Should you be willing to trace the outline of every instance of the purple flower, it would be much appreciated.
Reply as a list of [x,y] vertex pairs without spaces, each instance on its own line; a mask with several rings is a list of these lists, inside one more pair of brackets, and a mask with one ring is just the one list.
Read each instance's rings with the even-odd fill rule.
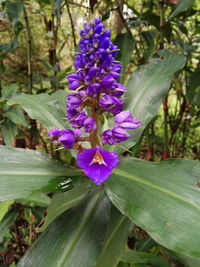
[[112,130],[113,137],[114,137],[117,142],[121,142],[127,140],[130,136],[131,135],[127,133],[126,130],[120,127],[114,127]]
[[87,132],[91,132],[91,131],[96,129],[96,126],[95,121],[92,117],[88,117],[84,122],[84,131]]
[[69,93],[67,96],[67,101],[66,103],[68,108],[72,107],[73,108],[77,109],[81,106],[82,102],[82,100],[80,94],[76,93]]
[[60,134],[60,129],[56,128],[53,129],[48,132],[48,135],[51,137],[58,137]]
[[75,90],[79,87],[80,87],[81,84],[80,81],[76,80],[74,81],[69,85],[69,89],[71,90]]
[[121,84],[120,84],[116,82],[115,82],[111,88],[113,90],[111,92],[113,96],[122,96],[124,93],[126,89],[126,87]]
[[105,76],[102,80],[102,82],[101,82],[104,87],[112,87],[110,86],[114,83],[112,82],[115,82],[115,79],[110,75]]
[[[118,47],[112,43],[110,30],[106,30],[104,25],[98,17],[92,21],[83,23],[85,28],[80,31],[81,40],[79,42],[79,52],[77,53],[74,61],[75,73],[68,75],[69,89],[76,91],[67,95],[66,108],[67,112],[66,117],[74,130],[66,129],[61,130],[56,128],[48,132],[49,136],[53,138],[53,143],[58,144],[62,144],[65,148],[69,149],[73,147],[82,152],[77,154],[77,160],[78,166],[84,170],[86,175],[97,184],[103,183],[112,173],[112,169],[117,167],[119,161],[118,156],[115,152],[109,152],[104,150],[99,146],[94,147],[89,149],[85,149],[83,143],[90,141],[91,145],[98,144],[101,135],[103,145],[107,144],[112,145],[127,140],[130,136],[125,129],[134,129],[140,126],[140,122],[131,115],[130,111],[122,111],[124,103],[123,95],[126,89],[124,85],[120,84],[117,80],[121,75],[122,65],[117,63],[115,57],[117,53]],[[97,127],[96,122],[101,123],[105,112],[112,113],[115,117],[115,127],[99,133],[101,126],[95,131]],[[83,131],[88,134],[82,135]],[[92,114],[88,118],[88,114]]]
[[102,136],[102,140],[103,144],[107,144],[112,145],[116,144],[116,141],[113,135],[112,130],[107,130],[103,132]]
[[100,90],[101,86],[99,83],[96,82],[92,84],[87,87],[86,90],[87,95],[94,97],[96,97]]
[[110,176],[112,172],[112,169],[117,167],[119,161],[117,153],[113,152],[109,152],[104,150],[99,146],[89,149],[87,149],[77,155],[77,161],[79,168],[82,168],[87,176],[91,179],[92,179],[94,183],[98,185],[103,183]]
[[75,142],[75,136],[73,131],[69,129],[63,129],[65,130],[61,130],[61,134],[62,134],[58,139],[58,140],[64,147],[68,149],[72,148]]
[[103,93],[100,98],[99,101],[100,106],[104,108],[105,110],[105,111],[113,113],[114,115],[119,113],[122,110],[123,106],[123,99],[118,98],[114,96],[108,95],[104,93]]
[[79,129],[75,129],[74,132],[74,136],[77,137],[81,136],[82,134],[81,130]]
[[129,110],[125,110],[127,111],[123,111],[116,115],[115,120],[116,125],[122,128],[127,129],[135,129],[139,127],[140,125],[141,127],[141,122],[133,117],[130,112]]

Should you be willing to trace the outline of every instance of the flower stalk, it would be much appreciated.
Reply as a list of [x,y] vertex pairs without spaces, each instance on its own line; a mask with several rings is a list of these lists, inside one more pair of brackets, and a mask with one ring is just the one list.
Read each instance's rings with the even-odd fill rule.
[[[85,28],[80,31],[81,39],[78,46],[80,50],[75,59],[74,64],[76,72],[67,76],[69,84],[69,89],[74,92],[67,95],[66,108],[66,117],[74,130],[68,129],[53,129],[48,134],[53,138],[53,142],[59,143],[67,149],[74,148],[78,150],[77,159],[78,166],[83,169],[86,175],[98,185],[103,183],[112,174],[112,169],[117,167],[119,160],[118,156],[116,152],[108,152],[102,148],[105,144],[112,145],[122,142],[130,138],[131,134],[127,132],[127,129],[134,129],[139,127],[141,123],[131,115],[130,110],[122,111],[125,97],[123,97],[126,87],[118,82],[118,79],[121,75],[121,71],[122,65],[115,61],[115,56],[119,48],[110,41],[110,31],[105,29],[104,25],[98,17],[94,21],[84,23]],[[102,118],[109,114],[115,116],[114,123],[114,127],[103,131],[100,123]],[[81,142],[90,141],[91,148],[86,149]]]

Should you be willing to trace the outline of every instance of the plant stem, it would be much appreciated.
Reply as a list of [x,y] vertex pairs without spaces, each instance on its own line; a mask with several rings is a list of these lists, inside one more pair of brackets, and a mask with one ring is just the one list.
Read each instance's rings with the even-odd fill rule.
[[2,96],[2,83],[0,78],[0,99]]
[[163,159],[165,159],[169,158],[169,154],[168,139],[168,96],[164,99],[163,103],[164,119],[164,144]]
[[42,136],[43,135],[39,135],[39,137],[41,141],[44,146],[45,151],[48,155],[49,153],[49,152],[46,144]]
[[24,8],[23,10],[24,14],[24,18],[26,27],[27,43],[28,62],[28,75],[29,87],[28,85],[29,89],[29,94],[32,94],[32,36],[31,32],[30,25],[27,13],[25,6],[24,4]]
[[72,17],[70,10],[69,5],[67,0],[65,0],[65,5],[66,3],[67,10],[69,17],[71,26],[73,39],[74,45],[74,47],[76,47],[76,43],[75,32],[74,25]]
[[164,31],[165,21],[164,17],[165,11],[165,2],[166,1],[162,0],[159,2],[160,6],[160,45],[159,49],[163,49],[164,47]]
[[[169,154],[168,139],[168,95],[167,95],[164,100],[163,103],[164,121],[164,144],[163,159],[165,159],[169,158]],[[160,2],[159,0],[160,12],[160,43],[159,50],[164,49],[164,35],[165,17],[164,19],[165,11],[165,0],[161,0]]]
[[94,147],[97,145],[102,145],[101,142],[101,138],[99,132],[99,117],[96,111],[96,107],[98,106],[98,98],[94,98],[92,107],[90,108],[92,109],[91,112],[91,118],[92,116],[95,121],[96,125],[96,130],[91,131],[90,134],[90,138],[91,146]]
[[[56,51],[57,43],[57,39],[58,23],[55,25],[56,18],[55,15],[54,5],[54,1],[52,1],[51,13],[51,17],[52,23],[51,28],[53,36],[51,46],[51,50],[50,48],[51,53],[51,57],[50,62],[54,68],[54,81],[51,83],[52,91],[56,91],[58,89],[57,74],[57,65],[56,67],[57,59]],[[58,18],[57,19],[58,21]]]
[[116,9],[122,22],[123,23],[125,28],[126,28],[127,32],[131,32],[127,23],[123,15],[122,8],[123,10],[123,1],[118,1],[117,0],[118,4]]

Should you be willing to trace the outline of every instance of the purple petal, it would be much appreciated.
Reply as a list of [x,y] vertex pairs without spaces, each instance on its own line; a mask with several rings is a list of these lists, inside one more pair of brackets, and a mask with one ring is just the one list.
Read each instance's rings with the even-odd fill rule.
[[[77,155],[77,161],[79,168],[80,168],[84,169],[85,173],[89,178],[93,180],[94,183],[98,185],[104,182],[111,175],[112,171],[112,169],[117,167],[119,161],[117,153],[113,152],[109,152],[102,149],[98,146],[94,147],[96,148],[87,149]],[[96,154],[97,153],[98,153],[97,158],[95,158]]]
[[51,130],[48,132],[48,135],[51,137],[58,137],[60,134],[61,130],[57,128],[55,128]]
[[116,115],[115,119],[115,123],[119,124],[123,122],[127,119],[128,119],[130,115],[131,115],[129,110],[125,110],[127,111],[123,111]]

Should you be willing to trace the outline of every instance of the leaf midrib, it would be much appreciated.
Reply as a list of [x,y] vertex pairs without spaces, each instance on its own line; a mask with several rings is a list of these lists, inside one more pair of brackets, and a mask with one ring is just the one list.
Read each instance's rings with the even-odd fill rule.
[[[114,229],[114,230],[111,235],[110,235],[108,239],[104,245],[102,251],[101,250],[101,255],[102,255],[112,239],[114,235],[115,235],[119,228],[122,224],[124,222],[125,218],[128,218],[126,216],[122,216],[122,217]],[[99,264],[98,262],[97,264]]]
[[190,205],[194,208],[199,210],[200,212],[200,207],[194,203],[175,193],[152,183],[142,179],[125,171],[118,169],[117,169],[112,172],[116,174],[117,175],[119,175],[139,183],[141,183],[145,185],[155,189],[161,192],[171,196],[174,198],[178,199]]
[[87,213],[83,219],[80,225],[76,230],[76,233],[73,239],[73,240],[68,247],[66,251],[64,251],[63,255],[60,259],[56,266],[57,267],[62,267],[65,260],[67,258],[69,259],[68,255],[71,251],[76,243],[84,227],[87,223],[89,219],[91,214],[96,207],[96,205],[99,199],[100,195],[101,192],[99,190],[98,194],[96,194],[89,204],[88,210]]
[[77,203],[85,196],[87,192],[85,192],[85,194],[83,194],[79,196],[78,196],[70,201],[66,203],[62,206],[59,207],[56,213],[51,217],[47,217],[46,221],[39,230],[41,232],[45,230],[50,223],[54,221],[57,217],[65,211],[71,208],[71,207],[75,206],[76,202]]
[[31,169],[28,171],[17,170],[19,172],[16,172],[16,169],[14,170],[7,170],[3,172],[1,170],[0,177],[3,176],[7,175],[18,176],[43,176],[41,175],[49,176],[67,176],[71,175],[72,176],[80,174],[76,172],[72,172],[74,173],[71,172],[67,172],[67,170],[59,172],[53,171],[52,172],[46,171],[40,172],[36,171],[38,172],[33,172],[33,170]]

